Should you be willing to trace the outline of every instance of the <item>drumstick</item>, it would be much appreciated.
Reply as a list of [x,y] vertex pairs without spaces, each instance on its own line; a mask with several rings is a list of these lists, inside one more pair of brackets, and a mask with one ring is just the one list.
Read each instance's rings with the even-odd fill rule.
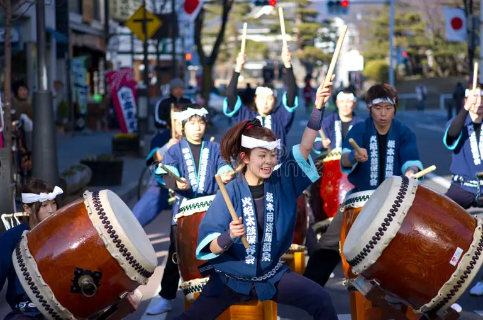
[[213,135],[210,139],[210,142],[214,142],[215,141],[215,137]]
[[186,183],[186,181],[182,179],[172,172],[165,166],[161,163],[159,163],[159,167],[160,167],[167,172],[167,174],[174,178],[177,182],[184,183],[182,184]]
[[240,164],[236,169],[229,172],[228,173],[228,174],[233,175],[241,171],[245,166],[244,164]]
[[[322,83],[322,86],[326,83],[330,82],[332,80],[332,76],[335,68],[342,45],[344,41],[347,30],[347,24],[342,27],[341,33],[339,37],[337,45],[332,58],[331,63],[327,72],[326,77],[324,83]],[[320,110],[324,104],[328,101],[328,97],[322,102],[321,100],[316,106]]]
[[434,165],[431,166],[413,175],[412,178],[418,179],[431,172],[435,170],[436,170],[436,166]]
[[243,25],[242,41],[241,46],[241,54],[243,54],[245,53],[246,39],[247,29],[247,25],[246,21]]
[[[238,218],[236,214],[235,210],[226,190],[225,186],[221,178],[217,173],[215,176],[216,180],[220,190],[224,198],[226,204],[228,208],[233,221],[238,221]],[[250,247],[245,236],[244,234],[241,238],[243,244],[246,249]]]
[[362,155],[363,154],[361,149],[360,148],[354,140],[355,139],[351,138],[350,137],[349,142],[354,148],[359,155]]
[[171,118],[171,125],[172,139],[175,139],[176,137],[176,133],[174,123],[175,123],[174,120],[174,108],[175,104],[173,103],[171,103],[171,114],[170,112]]
[[480,173],[477,173],[476,177],[477,175],[477,179],[478,177],[479,179],[483,178],[483,172],[478,172]]
[[284,19],[283,8],[281,7],[279,7],[279,14],[282,37],[283,45],[283,50],[286,50],[287,46],[286,33]]

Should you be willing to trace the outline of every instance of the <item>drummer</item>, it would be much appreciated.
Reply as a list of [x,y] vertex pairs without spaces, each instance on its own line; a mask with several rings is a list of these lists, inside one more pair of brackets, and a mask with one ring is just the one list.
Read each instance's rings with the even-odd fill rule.
[[45,319],[36,307],[30,300],[18,279],[13,265],[12,256],[17,244],[20,242],[23,232],[33,229],[37,225],[48,217],[57,210],[58,204],[56,197],[64,192],[58,187],[53,188],[45,182],[35,179],[31,179],[22,189],[22,195],[23,209],[28,215],[27,220],[19,225],[5,232],[0,238],[0,291],[8,278],[8,283],[6,299],[13,311],[6,316],[5,320],[22,319]]
[[[482,190],[481,184],[479,187],[476,178],[477,173],[483,172],[483,152],[479,149],[483,147],[483,136],[481,133],[481,125],[483,117],[483,103],[481,87],[479,84],[474,92],[472,86],[466,92],[466,97],[464,106],[456,117],[450,120],[443,139],[444,145],[453,152],[451,165],[452,181],[446,195],[465,209],[476,206],[476,197],[478,189]],[[483,295],[483,282],[479,281],[470,291],[471,295],[479,296]]]
[[[169,197],[168,189],[161,186],[163,185],[153,177],[150,182],[150,187],[133,208],[133,213],[143,227],[145,226],[155,219],[160,212],[170,208],[168,201]],[[150,149],[151,150],[146,159],[146,164],[148,167],[156,163],[159,163],[169,148],[180,141],[182,136],[181,121],[174,120],[172,123],[170,117],[167,120],[168,125],[167,129],[156,135],[152,139]],[[174,122],[175,128],[175,136],[171,137],[173,131],[169,125]],[[175,105],[174,114],[180,111],[180,107]]]
[[248,106],[242,105],[241,99],[237,94],[237,87],[238,79],[246,61],[246,56],[240,52],[237,58],[235,69],[227,89],[226,98],[224,102],[223,111],[226,116],[232,118],[237,122],[254,118],[258,118],[264,127],[272,130],[281,140],[282,145],[286,148],[286,136],[292,125],[295,115],[295,111],[298,106],[297,87],[293,69],[291,62],[291,52],[287,46],[282,53],[282,59],[286,72],[287,91],[282,97],[281,103],[277,106],[277,90],[270,85],[263,85],[256,88],[255,95],[255,104],[256,110],[251,110]]
[[[232,221],[227,205],[221,193],[217,194],[199,228],[198,246],[196,250],[197,259],[210,261],[200,267],[203,276],[210,276],[209,280],[191,307],[177,319],[215,319],[225,310],[235,303],[256,300],[262,301],[270,300],[304,309],[315,319],[334,320],[338,318],[328,293],[315,283],[291,271],[280,259],[292,243],[292,237],[295,227],[297,199],[308,186],[320,177],[310,156],[311,148],[321,126],[323,110],[314,108],[302,138],[301,144],[294,146],[278,171],[274,171],[277,161],[277,149],[281,148],[281,142],[271,130],[263,127],[259,119],[240,122],[229,130],[221,142],[223,159],[235,159],[238,164],[246,164],[243,174],[226,186],[228,195],[235,209],[238,220]],[[318,89],[317,99],[327,99],[330,95],[331,82]],[[250,247],[245,248],[240,237],[245,236]]]
[[[409,127],[394,119],[398,100],[396,88],[386,84],[371,86],[366,95],[366,101],[370,115],[368,119],[354,126],[347,136],[343,143],[341,166],[342,172],[348,174],[348,180],[356,187],[350,192],[357,192],[376,189],[387,177],[404,175],[409,177],[423,169],[418,150],[415,135]],[[325,285],[330,275],[340,260],[339,248],[340,232],[343,218],[343,214],[339,210],[325,233],[321,237],[318,248],[310,258],[304,275],[323,286]],[[350,138],[354,139],[362,151],[362,155],[358,154],[349,142]]]
[[324,118],[322,125],[322,129],[326,137],[323,141],[320,137],[316,139],[316,143],[314,145],[314,149],[315,153],[320,154],[323,146],[324,149],[332,148],[330,149],[342,148],[342,143],[353,126],[360,122],[364,121],[363,119],[355,115],[354,111],[357,106],[357,99],[351,91],[345,89],[337,95],[336,103],[338,111]]
[[[195,104],[184,106],[184,110],[176,114],[176,119],[182,123],[182,128],[185,137],[181,141],[170,148],[166,154],[162,162],[171,172],[182,179],[185,183],[180,183],[170,176],[161,168],[156,169],[155,174],[161,176],[166,187],[176,192],[176,199],[172,210],[173,218],[178,212],[181,203],[184,198],[191,199],[214,194],[219,189],[214,176],[217,172],[225,183],[233,179],[232,168],[221,159],[220,144],[204,139],[206,124],[206,116],[208,112],[205,108],[201,108]],[[175,223],[173,219],[170,237],[170,244],[167,261],[162,280],[160,293],[161,299],[146,311],[148,315],[155,315],[172,311],[172,302],[176,297],[180,277],[177,265],[172,261],[172,257],[175,252],[175,238],[176,232]]]

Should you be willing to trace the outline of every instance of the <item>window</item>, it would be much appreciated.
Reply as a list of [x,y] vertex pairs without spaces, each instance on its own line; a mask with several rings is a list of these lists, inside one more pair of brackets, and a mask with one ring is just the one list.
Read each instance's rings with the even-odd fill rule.
[[83,0],[69,0],[69,4],[68,2],[69,7],[69,11],[77,13],[82,14],[81,5],[81,1]]

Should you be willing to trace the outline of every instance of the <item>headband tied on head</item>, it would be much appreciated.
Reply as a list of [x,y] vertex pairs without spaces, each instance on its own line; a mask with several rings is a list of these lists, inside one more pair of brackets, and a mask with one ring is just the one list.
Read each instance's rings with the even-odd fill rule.
[[255,95],[260,95],[258,94],[267,95],[272,95],[276,97],[277,95],[276,90],[272,90],[271,88],[267,87],[260,86],[256,88]]
[[369,107],[371,107],[376,104],[383,103],[389,103],[395,106],[396,104],[395,100],[388,97],[383,97],[385,98],[378,98],[373,100],[369,103]]
[[345,93],[341,91],[337,96],[337,101],[345,101],[343,100],[354,101],[354,102],[356,101],[356,97],[351,93]]
[[[470,96],[472,94],[473,90],[467,89],[465,91],[465,96],[466,98]],[[483,96],[483,90],[482,90],[479,88],[478,87],[476,91],[479,92],[480,95]]]
[[242,134],[241,142],[241,146],[248,149],[262,148],[268,150],[281,149],[280,139],[279,139],[275,141],[267,141],[254,138],[243,135]]
[[177,120],[182,121],[182,122],[196,115],[202,117],[206,117],[206,116],[209,112],[204,108],[197,109],[193,108],[187,108],[186,110],[179,112],[174,113],[174,119]]
[[21,194],[22,198],[22,203],[27,204],[29,204],[39,202],[41,203],[46,201],[53,200],[58,196],[58,195],[63,194],[63,190],[59,187],[55,186],[54,190],[50,193],[42,193],[38,194],[32,193],[23,193]]

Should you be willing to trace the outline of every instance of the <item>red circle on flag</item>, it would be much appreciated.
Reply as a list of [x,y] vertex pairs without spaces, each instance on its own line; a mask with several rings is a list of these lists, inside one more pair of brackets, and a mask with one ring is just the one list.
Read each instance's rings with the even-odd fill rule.
[[457,17],[451,19],[451,25],[454,30],[458,30],[462,28],[463,26],[463,20],[461,18]]
[[196,11],[196,10],[200,4],[199,0],[186,0],[184,4],[184,9],[187,14],[191,14]]

